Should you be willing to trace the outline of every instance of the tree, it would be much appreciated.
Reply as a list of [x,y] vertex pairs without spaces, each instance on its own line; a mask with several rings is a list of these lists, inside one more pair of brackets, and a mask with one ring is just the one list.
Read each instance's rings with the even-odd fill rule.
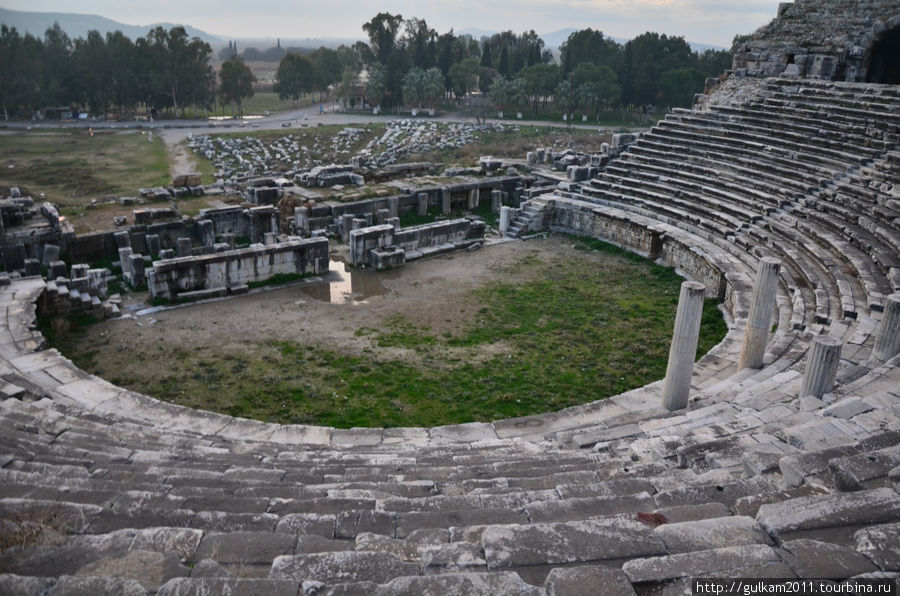
[[534,110],[537,111],[538,102],[542,101],[543,106],[546,106],[546,100],[548,96],[552,95],[559,81],[560,75],[560,70],[558,66],[554,64],[539,63],[525,68],[521,71],[520,75],[526,82],[526,89],[533,102]]
[[511,95],[511,85],[509,80],[504,77],[500,76],[495,78],[489,92],[489,96],[494,105],[495,105],[499,108],[501,112],[505,110],[505,107],[509,104]]
[[273,89],[282,100],[290,98],[295,102],[299,100],[300,96],[304,93],[311,92],[315,89],[318,78],[315,65],[309,57],[290,52],[281,61],[276,73]]
[[648,32],[629,41],[625,46],[622,71],[619,76],[623,87],[623,101],[634,104],[643,105],[655,103],[661,99],[659,86],[662,73],[691,65],[692,61],[692,51],[683,37],[671,37]]
[[386,12],[381,12],[362,26],[363,31],[369,36],[375,59],[383,65],[387,66],[389,59],[395,48],[397,40],[397,33],[403,21],[402,15],[392,15]]
[[358,78],[358,73],[351,67],[347,66],[344,70],[337,92],[338,97],[344,106],[350,108],[354,107],[356,82]]
[[423,78],[422,98],[425,103],[435,108],[437,103],[443,96],[446,88],[444,82],[444,78],[440,70],[436,67],[432,67],[425,71]]
[[454,92],[459,98],[467,95],[469,91],[477,87],[479,78],[480,68],[478,61],[474,58],[467,58],[462,61],[451,66],[449,73]]
[[223,62],[220,74],[221,83],[220,92],[228,103],[236,103],[238,107],[238,113],[242,118],[243,114],[242,106],[243,99],[251,97],[254,93],[252,86],[256,79],[249,67],[245,65],[241,58],[235,56]]
[[403,80],[403,98],[405,103],[416,107],[420,107],[423,99],[423,89],[424,73],[420,68],[414,67],[408,71]]
[[601,31],[588,28],[583,30],[573,32],[560,47],[560,61],[563,75],[568,76],[579,64],[588,63],[600,66],[605,65],[616,71],[620,68],[623,51],[622,46],[610,39],[606,38]]
[[692,107],[695,94],[702,92],[704,88],[706,76],[703,72],[695,68],[686,67],[663,73],[660,83],[663,98],[668,106]]
[[559,83],[554,91],[554,104],[567,116],[566,121],[570,126],[572,113],[576,106],[576,99],[575,90],[572,85],[568,80],[564,80]]
[[369,67],[368,72],[368,80],[365,89],[366,99],[371,106],[377,107],[381,105],[383,100],[386,88],[385,77],[385,68],[378,63]]
[[190,97],[193,103],[208,101],[214,77],[209,61],[212,51],[209,45],[198,38],[189,39],[184,27],[178,26],[167,31],[162,27],[156,27],[148,33],[145,43],[139,45],[145,54],[145,65],[149,70],[147,78],[149,95],[148,103],[155,106],[170,106],[177,113],[180,97]]
[[569,75],[569,79],[581,100],[581,105],[599,113],[600,104],[605,103],[609,105],[617,103],[621,95],[621,88],[618,82],[618,78],[609,66],[598,66],[592,63],[586,62],[578,65]]

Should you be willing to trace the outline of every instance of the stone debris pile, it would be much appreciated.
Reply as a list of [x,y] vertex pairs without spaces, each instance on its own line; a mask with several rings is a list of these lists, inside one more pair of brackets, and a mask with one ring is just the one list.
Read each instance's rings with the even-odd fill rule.
[[342,161],[357,170],[362,169],[374,172],[394,164],[409,155],[456,149],[479,140],[479,133],[494,133],[509,130],[518,130],[518,126],[499,123],[484,125],[412,121],[407,119],[387,122],[382,136],[371,139],[364,148],[355,153],[351,152],[370,131],[366,129],[349,127],[342,130],[327,140],[302,141],[299,136],[289,135],[267,142],[255,137],[226,138],[218,136],[198,135],[190,137],[188,145],[191,150],[209,159],[216,167],[218,179],[228,185],[237,185],[255,177],[268,176],[281,176],[304,186],[331,186],[335,184],[361,184],[363,180],[345,174],[346,170],[324,173],[338,173],[343,174],[333,180],[323,179],[323,169],[340,167]]

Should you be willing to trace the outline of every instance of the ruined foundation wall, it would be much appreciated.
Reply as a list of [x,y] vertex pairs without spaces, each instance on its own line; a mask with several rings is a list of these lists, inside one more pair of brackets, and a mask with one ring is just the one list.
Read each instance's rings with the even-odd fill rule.
[[323,238],[297,240],[268,246],[257,245],[248,248],[195,257],[187,257],[157,261],[149,273],[148,281],[151,297],[175,299],[182,293],[218,289],[230,289],[253,282],[263,281],[277,274],[321,274],[328,270],[328,240]]

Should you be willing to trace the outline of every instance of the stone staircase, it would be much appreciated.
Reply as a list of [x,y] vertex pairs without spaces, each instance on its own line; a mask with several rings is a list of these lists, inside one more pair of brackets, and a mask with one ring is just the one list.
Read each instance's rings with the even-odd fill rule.
[[538,197],[522,202],[520,207],[512,210],[514,214],[505,233],[506,236],[516,238],[539,231],[543,228],[543,221],[542,217],[544,209],[546,206],[546,201]]
[[[0,287],[0,428],[0,594],[491,594],[690,594],[692,577],[883,578],[898,582],[900,561],[900,354],[884,362],[872,358],[873,346],[895,286],[897,148],[889,94],[876,86],[830,86],[813,82],[801,90],[774,79],[744,108],[709,107],[709,113],[676,112],[587,184],[532,199],[510,226],[516,232],[556,230],[599,236],[672,265],[722,298],[729,330],[724,340],[694,365],[690,405],[673,413],[662,407],[662,381],[568,410],[515,419],[432,428],[342,429],[262,423],[173,406],[90,377],[44,343],[34,324],[35,305],[48,286],[38,278],[14,279]],[[736,369],[760,258],[781,259],[776,318],[762,369]],[[800,395],[810,343],[821,334],[843,342],[835,387],[820,397]],[[802,131],[810,137],[777,144],[781,132]],[[871,151],[853,152],[866,138]]]

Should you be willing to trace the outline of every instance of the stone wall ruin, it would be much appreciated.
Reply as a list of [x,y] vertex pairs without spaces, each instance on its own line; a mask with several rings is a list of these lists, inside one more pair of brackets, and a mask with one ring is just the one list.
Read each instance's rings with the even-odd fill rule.
[[777,18],[755,32],[749,41],[741,46],[734,57],[733,69],[737,74],[757,77],[786,76],[826,80],[896,84],[900,82],[898,75],[898,40],[900,36],[900,0],[797,0],[792,3],[781,3]]

